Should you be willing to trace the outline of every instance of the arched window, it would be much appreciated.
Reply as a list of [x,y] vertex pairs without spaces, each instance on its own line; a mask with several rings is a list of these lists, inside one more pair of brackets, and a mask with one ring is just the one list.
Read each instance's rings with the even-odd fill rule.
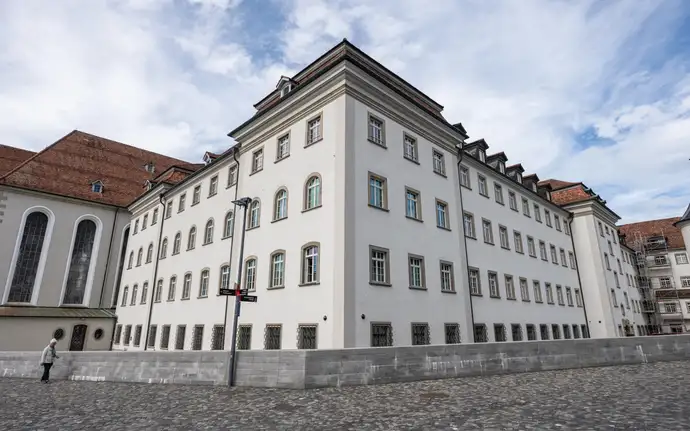
[[186,275],[185,273],[183,284],[182,299],[188,299],[190,298],[192,279],[192,275],[191,273],[187,273]]
[[209,281],[209,271],[208,269],[204,269],[201,273],[200,284],[199,293],[199,297],[207,297],[208,293]]
[[274,200],[274,221],[280,220],[286,218],[287,218],[288,202],[288,192],[284,189],[280,189],[276,194]]
[[72,252],[63,302],[65,304],[83,304],[91,264],[92,254],[97,228],[96,223],[92,220],[87,219],[79,222],[76,232],[72,249]]
[[172,276],[170,279],[169,283],[169,287],[167,300],[170,301],[174,301],[175,297],[176,289],[176,276]]
[[229,289],[230,287],[230,266],[228,265],[223,265],[220,269],[220,288],[225,289]]
[[140,247],[137,254],[137,258],[136,267],[141,266],[143,257],[143,247]]
[[285,269],[285,252],[281,250],[274,252],[271,256],[270,279],[270,287],[273,288],[284,287]]
[[167,255],[168,241],[167,237],[163,239],[161,247],[160,255],[160,259],[162,259],[166,258]]
[[205,227],[204,238],[204,244],[209,244],[213,242],[214,224],[214,223],[213,219],[209,219],[211,220],[208,220]]
[[49,219],[47,215],[42,212],[33,212],[27,216],[22,234],[22,237],[16,260],[13,276],[9,291],[8,302],[27,303],[31,302],[33,294],[33,290],[36,283],[45,238],[49,223]]
[[259,227],[260,221],[260,201],[257,199],[252,202],[250,206],[249,218],[248,229]]
[[315,208],[321,206],[321,180],[319,176],[313,174],[307,181],[305,187],[305,203],[304,209],[306,210]]
[[161,302],[162,297],[163,279],[159,279],[156,286],[154,294],[154,302]]
[[301,284],[314,284],[319,282],[319,243],[311,243],[306,245],[302,249],[302,271]]
[[121,306],[123,307],[127,305],[128,294],[129,288],[128,286],[125,286],[123,290],[122,296],[121,299]]
[[256,290],[256,274],[257,262],[256,258],[247,258],[245,265],[245,289],[252,290]]
[[128,269],[132,269],[134,260],[134,252],[132,251],[129,256],[128,263]]
[[132,289],[132,294],[130,304],[132,306],[136,305],[136,301],[138,290],[138,286],[139,285],[135,284]]
[[153,254],[154,246],[153,248],[153,243],[151,243],[148,248],[146,258],[146,263],[150,263],[152,262]]
[[148,287],[149,283],[148,282],[144,282],[142,288],[141,296],[141,300],[140,303],[142,304],[146,304],[148,291]]
[[195,248],[196,236],[196,228],[194,225],[190,230],[188,236],[188,241],[187,250],[191,250]]
[[181,233],[179,232],[175,235],[172,254],[175,255],[180,253],[181,241]]
[[226,238],[232,236],[234,228],[234,215],[232,210],[230,210],[226,215],[224,221],[224,225],[223,238]]

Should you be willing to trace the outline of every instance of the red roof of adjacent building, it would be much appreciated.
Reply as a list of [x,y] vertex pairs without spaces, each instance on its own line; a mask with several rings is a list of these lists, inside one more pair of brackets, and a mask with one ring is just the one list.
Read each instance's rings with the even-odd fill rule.
[[33,151],[26,150],[14,147],[4,145],[0,145],[0,177],[6,174],[23,162],[27,160],[35,154]]
[[582,183],[570,182],[553,179],[539,181],[538,186],[551,186],[552,189],[551,196],[553,202],[558,205],[565,205],[590,199],[594,196],[590,192]]
[[[34,154],[10,170],[0,176],[0,185],[4,185],[121,207],[125,207],[146,191],[144,187],[146,180],[154,180],[155,176],[175,165],[187,170],[195,171],[204,165],[190,163],[111,140],[75,130],[39,152]],[[92,192],[92,183],[100,181],[104,187],[102,193]],[[145,165],[153,164],[154,169],[153,173],[147,170]]]
[[680,229],[673,225],[680,220],[680,217],[671,218],[661,219],[621,225],[618,230],[626,237],[626,243],[631,244],[638,239],[645,240],[648,238],[656,236],[662,236],[666,238],[668,249],[678,249],[686,247]]

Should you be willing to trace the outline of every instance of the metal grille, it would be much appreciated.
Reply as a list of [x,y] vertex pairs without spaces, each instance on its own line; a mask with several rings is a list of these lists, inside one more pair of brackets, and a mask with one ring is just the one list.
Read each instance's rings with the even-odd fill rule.
[[372,324],[371,329],[371,343],[372,347],[378,347],[393,346],[393,337],[392,328],[391,324],[387,324]]
[[428,324],[412,324],[412,345],[426,345],[430,344],[430,333]]
[[192,350],[201,350],[202,346],[203,338],[204,325],[196,325],[193,331]]
[[142,332],[142,325],[136,325],[135,327],[135,331],[133,345],[137,348],[140,344]]
[[176,332],[175,347],[176,350],[183,350],[184,348],[186,332],[186,326],[184,325],[178,325],[177,328]]
[[587,326],[583,324],[584,325],[581,325],[582,338],[590,338],[588,331]]
[[535,326],[531,324],[527,324],[529,325],[526,325],[527,339],[530,340],[537,340],[536,329],[535,331]]
[[64,304],[81,304],[84,299],[84,295],[89,271],[96,231],[96,224],[91,220],[83,220],[78,225],[71,258],[65,295],[63,301]]
[[252,327],[249,325],[241,325],[238,330],[237,347],[238,350],[250,350],[251,346],[251,339]]
[[168,349],[169,345],[170,331],[170,325],[164,325],[162,328],[160,346],[161,349]]
[[541,340],[550,340],[548,327],[546,324],[541,324],[540,326]]
[[157,331],[157,325],[151,325],[149,330],[148,339],[148,347],[154,348],[156,339]]
[[514,341],[522,341],[523,339],[522,327],[518,324],[513,324],[511,325],[512,339]]
[[122,325],[118,324],[116,327],[115,331],[114,340],[114,344],[120,344],[121,340],[122,332]]
[[558,325],[557,324],[553,324],[552,327],[552,335],[554,340],[560,339],[560,329]]
[[[580,330],[578,325],[573,324],[572,326],[573,334],[573,338],[577,339],[581,338],[580,335]],[[639,333],[639,328],[638,331]]]
[[224,338],[225,340],[224,327],[221,325],[215,325],[212,330],[212,350],[223,350],[224,346]]
[[22,238],[16,263],[15,270],[9,292],[8,302],[31,302],[32,295],[42,251],[43,244],[48,224],[48,217],[44,214],[40,212],[34,212],[27,217],[22,235]]
[[128,345],[129,345],[131,336],[131,325],[127,325],[125,328],[124,335],[123,344]]
[[571,337],[570,326],[567,324],[563,324],[563,330],[564,338],[566,339],[570,339]]
[[494,324],[494,337],[496,342],[503,342],[507,341],[506,337],[505,326],[502,324]]
[[317,349],[317,325],[300,325],[298,328],[298,349]]
[[461,339],[459,325],[451,323],[447,323],[444,325],[445,329],[445,340],[446,344],[457,344],[461,343]]
[[478,343],[481,342],[487,342],[488,340],[486,325],[482,324],[475,324],[474,327],[474,341]]
[[281,325],[267,325],[265,331],[265,337],[264,341],[266,350],[276,350],[281,348]]

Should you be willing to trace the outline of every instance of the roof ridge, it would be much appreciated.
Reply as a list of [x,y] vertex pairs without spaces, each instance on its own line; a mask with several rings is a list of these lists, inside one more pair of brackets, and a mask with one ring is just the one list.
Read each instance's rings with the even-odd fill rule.
[[69,136],[73,134],[78,131],[75,128],[74,130],[63,136],[51,144],[44,148],[44,149],[34,153],[31,157],[16,166],[4,175],[0,177],[0,180],[4,180],[9,176],[25,166],[41,155],[53,148],[59,143]]
[[102,140],[109,141],[113,143],[147,153],[148,154],[166,157],[166,158],[189,164],[190,162],[174,157],[142,148],[108,138],[96,135],[76,129],[72,132],[76,132],[89,137]]

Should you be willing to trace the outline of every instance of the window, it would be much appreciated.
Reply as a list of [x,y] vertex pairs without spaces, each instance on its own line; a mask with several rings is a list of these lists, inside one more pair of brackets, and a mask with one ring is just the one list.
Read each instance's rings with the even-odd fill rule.
[[170,330],[170,325],[164,325],[162,328],[160,346],[161,349],[163,349],[167,350],[169,346]]
[[517,211],[518,211],[516,196],[515,192],[509,191],[509,205],[512,210]]
[[279,350],[281,347],[281,339],[282,325],[270,324],[265,326],[264,342],[264,346],[265,350]]
[[494,188],[495,198],[496,202],[503,205],[504,204],[504,200],[503,195],[502,186],[497,183],[494,183]]
[[478,173],[478,188],[479,194],[483,196],[488,197],[487,182],[486,178]]
[[542,222],[540,207],[535,203],[534,205],[533,203],[533,207],[535,218],[535,220],[540,223]]
[[425,278],[424,259],[422,256],[412,255],[408,255],[408,269],[409,287],[414,288],[425,289]]
[[440,265],[441,287],[442,292],[455,292],[453,267],[452,263],[448,262],[441,261]]
[[260,201],[256,198],[250,205],[249,218],[248,229],[257,228],[260,226]]
[[137,347],[140,345],[141,341],[142,329],[142,325],[136,325],[135,327],[135,331],[133,343],[134,346]]
[[186,198],[186,194],[181,194],[178,203],[178,213],[183,212],[185,209]]
[[131,336],[131,325],[126,325],[125,327],[124,334],[122,342],[125,345],[129,345]]
[[209,280],[209,271],[208,269],[204,269],[201,273],[199,291],[199,295],[197,295],[201,298],[204,298],[208,296]]
[[507,338],[504,324],[494,324],[494,338],[495,342],[503,342],[507,341]]
[[321,206],[321,177],[314,175],[307,180],[305,194],[305,210],[316,208]]
[[166,204],[165,219],[169,218],[172,216],[173,206],[173,201],[168,201]]
[[664,309],[665,313],[677,313],[677,309],[676,304],[672,303],[664,303]]
[[286,134],[281,136],[277,139],[277,143],[276,160],[278,161],[283,159],[290,155],[290,135]]
[[523,246],[522,237],[520,232],[514,231],[514,238],[515,248],[516,252],[523,254],[524,252]]
[[168,239],[166,238],[164,238],[161,245],[160,259],[165,259],[167,255]]
[[527,280],[523,278],[519,279],[521,294],[521,299],[524,301],[530,301],[530,297],[529,292]]
[[658,265],[659,266],[664,265],[668,265],[668,261],[666,257],[661,255],[659,256],[655,256],[654,259],[654,265]]
[[[615,229],[612,228],[611,230],[612,238],[614,244],[617,244],[616,239],[616,235],[617,237],[618,233]],[[567,223],[565,225],[567,228]],[[567,230],[566,228],[566,232],[567,234]]]
[[[564,224],[563,224],[566,235],[570,235],[570,229],[569,224],[564,218]],[[615,236],[614,237],[614,243],[616,243]],[[578,326],[574,326],[574,328],[576,327]]]
[[445,162],[444,154],[436,150],[433,150],[433,168],[434,172],[440,175],[444,176],[446,175]]
[[484,219],[482,221],[483,234],[483,238],[485,243],[492,244],[494,243],[493,236],[492,226],[491,221]]
[[522,328],[520,324],[511,324],[511,327],[512,341],[522,341],[523,339]]
[[606,253],[604,253],[604,256],[606,267],[609,270],[611,270],[611,268],[608,254]]
[[500,293],[497,273],[490,271],[488,272],[489,290],[490,297],[496,298],[500,298]]
[[229,187],[236,184],[237,180],[237,167],[238,166],[234,165],[228,168],[228,176],[227,187]]
[[244,274],[245,282],[245,288],[252,291],[256,290],[256,272],[257,262],[256,258],[248,258],[245,263],[245,276]]
[[406,134],[405,133],[403,137],[404,157],[407,159],[418,163],[418,145],[416,139]]
[[463,212],[463,222],[465,234],[465,236],[472,238],[476,238],[476,235],[473,215],[465,212],[464,214]]
[[564,299],[562,286],[558,285],[557,284],[556,289],[558,304],[561,305],[565,305]]
[[630,305],[628,294],[625,291],[624,293],[624,300],[626,308],[629,309],[631,308]]
[[570,325],[566,324],[561,325],[563,326],[564,339],[570,339],[571,337],[570,329]]
[[212,329],[211,350],[223,350],[225,337],[224,330],[224,325],[214,325]]
[[430,336],[429,325],[426,323],[413,323],[411,332],[412,336],[412,345],[430,345]]
[[282,250],[277,252],[274,252],[271,256],[270,281],[270,287],[275,288],[284,287],[285,267],[285,254]]
[[604,237],[604,233],[603,226],[601,222],[598,222],[598,225],[600,236]]
[[460,165],[459,169],[460,183],[463,186],[469,188],[471,187],[469,170],[467,167]]
[[529,256],[537,258],[536,257],[536,248],[534,240],[532,237],[528,236],[527,238],[528,250]]
[[536,340],[537,340],[536,330],[535,325],[531,324],[527,324],[526,327],[527,335],[527,339],[531,341]]
[[556,247],[554,245],[550,245],[550,250],[552,263],[557,264],[558,264],[558,256],[556,251]]
[[444,229],[450,229],[448,213],[448,205],[444,202],[436,199],[436,215],[437,227]]
[[140,247],[137,254],[137,258],[136,265],[137,267],[141,266],[143,258],[143,248]]
[[176,276],[172,276],[170,279],[167,300],[170,301],[174,301],[175,297],[176,285]]
[[219,276],[220,284],[220,288],[223,289],[230,289],[231,287],[230,276],[230,266],[228,265],[223,265],[220,269],[220,278]]
[[487,329],[485,324],[475,324],[473,328],[474,341],[477,343],[484,342],[488,342],[488,338]]
[[202,349],[203,338],[204,326],[202,325],[195,325],[193,329],[192,340],[192,350],[193,350],[197,351]]
[[530,217],[530,212],[529,203],[528,199],[523,197],[522,200],[522,205],[523,215]]
[[544,241],[539,241],[540,255],[542,260],[547,261],[548,261],[546,246]]
[[148,281],[147,281],[143,283],[142,288],[140,303],[141,304],[146,304],[148,292],[148,285],[149,285]]
[[682,277],[680,277],[681,285],[681,287],[686,288],[690,288],[690,277],[686,276]]
[[209,197],[211,197],[217,194],[218,180],[218,175],[214,176],[210,179],[209,193]]
[[611,298],[613,306],[614,307],[618,307],[617,299],[616,294],[614,289],[611,289],[610,294],[611,292]]
[[88,278],[89,277],[93,247],[97,229],[96,222],[87,219],[79,222],[75,235],[72,250],[63,300],[63,304],[81,304],[84,302]]
[[232,210],[230,210],[225,216],[224,223],[223,238],[227,238],[232,236],[234,228],[234,214]]
[[319,283],[319,274],[320,270],[319,263],[319,247],[318,243],[305,245],[302,249],[302,273],[301,284],[315,284]]
[[157,325],[150,325],[149,330],[147,344],[149,348],[154,348],[155,346],[156,337],[157,333]]
[[319,117],[314,118],[307,123],[307,146],[315,143],[322,139],[322,125],[321,116],[317,116]]
[[298,349],[317,349],[317,325],[298,325]]
[[556,340],[561,338],[560,333],[560,326],[556,324],[552,324],[552,329],[553,339]]
[[181,243],[181,233],[179,232],[175,235],[172,255],[176,255],[180,253]]
[[680,265],[683,264],[688,264],[688,259],[687,254],[683,253],[676,253],[675,256],[676,264]]
[[475,269],[469,269],[469,281],[471,294],[474,295],[481,296],[481,283],[480,279],[479,270]]
[[387,183],[386,179],[377,175],[369,173],[369,204],[370,206],[382,209],[387,209]]
[[548,325],[542,324],[540,326],[540,332],[541,340],[549,340],[549,332]]
[[208,220],[205,226],[204,237],[204,246],[213,242],[214,228],[214,223],[213,219],[209,219],[211,220]]
[[238,330],[237,341],[237,350],[249,350],[251,347],[251,339],[252,325],[240,325]]
[[500,244],[502,248],[509,249],[509,245],[508,232],[507,228],[504,226],[500,226],[499,224],[499,234]]
[[120,324],[116,325],[116,326],[114,338],[114,344],[120,344],[122,335],[122,325]]
[[288,193],[286,189],[281,189],[276,192],[274,199],[274,213],[273,220],[276,221],[281,220],[287,218],[288,200]]
[[188,234],[188,241],[187,250],[191,250],[195,248],[196,234],[196,228],[194,225],[190,230]]
[[385,285],[390,284],[389,259],[389,253],[388,249],[370,246],[370,283],[374,284]]
[[611,241],[608,241],[609,254],[610,253],[613,257],[614,253]]
[[670,278],[668,277],[660,277],[659,280],[661,289],[662,288],[670,288],[672,287],[672,283]]
[[200,202],[201,190],[201,185],[198,185],[194,187],[193,192],[193,194],[192,207]]
[[253,151],[252,158],[251,174],[257,173],[263,169],[264,156],[263,152],[263,148]]
[[511,275],[505,275],[504,277],[505,281],[506,293],[506,298],[510,300],[516,300],[516,295],[514,283],[513,278]]
[[121,297],[121,302],[120,306],[123,307],[124,307],[127,305],[128,301],[128,297],[129,287],[127,286],[125,286]]
[[152,214],[152,218],[151,223],[152,226],[157,224],[158,216],[158,208],[155,208]]
[[455,323],[444,323],[445,340],[446,344],[460,344],[461,340],[459,324]]
[[421,220],[421,201],[419,192],[415,190],[406,187],[405,191],[406,199],[406,217],[418,220]]
[[618,275],[617,271],[614,271],[614,275],[615,283],[617,288],[620,288],[620,284]]
[[371,347],[385,347],[393,345],[393,334],[392,327],[390,323],[371,323]]
[[544,212],[544,213],[546,224],[548,227],[552,227],[552,223],[550,211],[545,209]]
[[132,235],[136,235],[138,233],[139,229],[139,222],[138,218],[135,222],[133,233]]
[[565,267],[569,266],[568,265],[566,258],[565,250],[561,248],[559,251],[560,255],[561,265]]
[[91,184],[92,188],[92,192],[97,193],[102,193],[103,191],[103,185],[100,181],[96,181]]
[[533,286],[534,296],[535,302],[539,303],[543,302],[540,282],[536,280],[533,281]]
[[550,283],[545,283],[545,287],[547,302],[549,304],[554,304],[554,299],[552,287]]
[[380,119],[370,114],[369,113],[368,124],[368,137],[369,141],[381,146],[385,147],[384,128],[384,122]]
[[573,252],[569,251],[568,254],[570,263],[570,267],[573,269],[576,269],[576,264],[574,254]]
[[192,276],[193,275],[189,273],[184,275],[182,295],[181,299],[189,299],[191,294]]
[[571,287],[567,287],[566,285],[566,294],[567,302],[568,306],[574,306],[572,291]]
[[146,259],[146,263],[152,263],[153,253],[154,246],[153,248],[153,243],[150,243],[148,248],[147,250]]
[[164,279],[159,279],[157,283],[156,288],[154,294],[154,302],[158,303],[161,302],[162,298],[163,280]]
[[557,231],[561,231],[562,230],[561,225],[560,219],[558,215],[554,215],[554,217],[555,227]]
[[147,228],[148,222],[148,214],[146,214],[143,216],[142,223],[142,230],[145,230]]

